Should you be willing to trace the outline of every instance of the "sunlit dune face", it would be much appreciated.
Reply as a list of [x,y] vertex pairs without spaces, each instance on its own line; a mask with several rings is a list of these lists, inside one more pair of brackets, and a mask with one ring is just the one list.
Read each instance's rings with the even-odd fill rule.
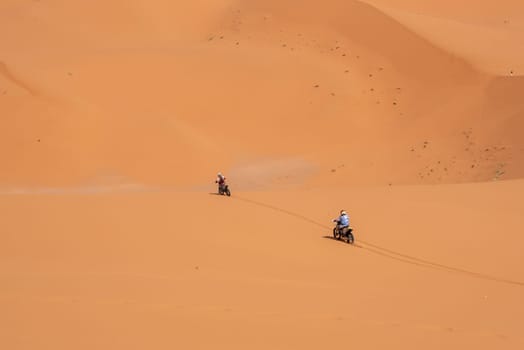
[[[328,0],[321,2],[297,0],[93,1],[79,2],[59,0],[22,1],[4,0],[0,5],[0,348],[5,349],[348,349],[523,349],[522,326],[524,322],[522,244],[524,88],[524,2],[511,0],[496,1]],[[348,214],[355,242],[334,239],[335,220],[343,208]],[[216,172],[226,175],[230,196],[217,195]]]

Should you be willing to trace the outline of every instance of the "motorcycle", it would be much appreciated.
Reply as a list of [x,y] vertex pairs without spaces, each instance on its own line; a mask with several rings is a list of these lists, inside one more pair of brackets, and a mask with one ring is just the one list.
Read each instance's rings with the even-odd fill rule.
[[220,195],[224,195],[231,196],[231,192],[227,184],[219,184],[218,187],[218,194]]
[[353,244],[354,240],[353,229],[349,227],[341,229],[339,228],[338,223],[334,223],[337,225],[333,228],[333,235],[334,239],[340,240],[345,237],[347,243],[349,244]]

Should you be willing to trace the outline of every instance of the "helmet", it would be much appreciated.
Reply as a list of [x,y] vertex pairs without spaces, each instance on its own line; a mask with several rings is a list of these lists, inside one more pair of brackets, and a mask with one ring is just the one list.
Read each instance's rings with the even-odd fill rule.
[[347,215],[346,211],[342,210],[341,210],[340,214],[343,215]]
[[218,172],[217,176],[222,176],[221,172]]

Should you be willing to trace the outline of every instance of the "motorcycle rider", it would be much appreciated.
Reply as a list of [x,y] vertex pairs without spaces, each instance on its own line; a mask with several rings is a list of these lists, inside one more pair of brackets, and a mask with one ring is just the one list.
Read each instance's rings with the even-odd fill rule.
[[219,187],[219,191],[218,191],[220,194],[220,189],[225,187],[226,182],[226,177],[220,172],[218,172],[216,181],[214,182],[217,183]]
[[332,221],[337,223],[337,227],[340,233],[344,235],[346,235],[347,232],[349,228],[349,217],[345,210],[341,210],[340,212],[340,216]]

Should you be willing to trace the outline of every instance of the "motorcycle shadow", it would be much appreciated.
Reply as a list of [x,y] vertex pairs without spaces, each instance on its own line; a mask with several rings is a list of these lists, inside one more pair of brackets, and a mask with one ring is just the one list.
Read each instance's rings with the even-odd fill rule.
[[[337,239],[332,236],[324,235],[326,236],[322,236],[322,238],[332,240],[337,242],[341,242],[342,243],[347,244],[345,238],[341,239]],[[361,248],[361,246],[356,243],[352,243],[354,244],[349,244],[352,246]]]
[[214,192],[214,193],[211,192],[207,194],[210,194],[208,195],[222,196],[226,197],[226,195],[224,194],[222,194]]
[[322,238],[329,239],[334,241],[338,241],[338,239],[336,239],[332,236],[331,236],[325,235],[327,236],[322,236]]

